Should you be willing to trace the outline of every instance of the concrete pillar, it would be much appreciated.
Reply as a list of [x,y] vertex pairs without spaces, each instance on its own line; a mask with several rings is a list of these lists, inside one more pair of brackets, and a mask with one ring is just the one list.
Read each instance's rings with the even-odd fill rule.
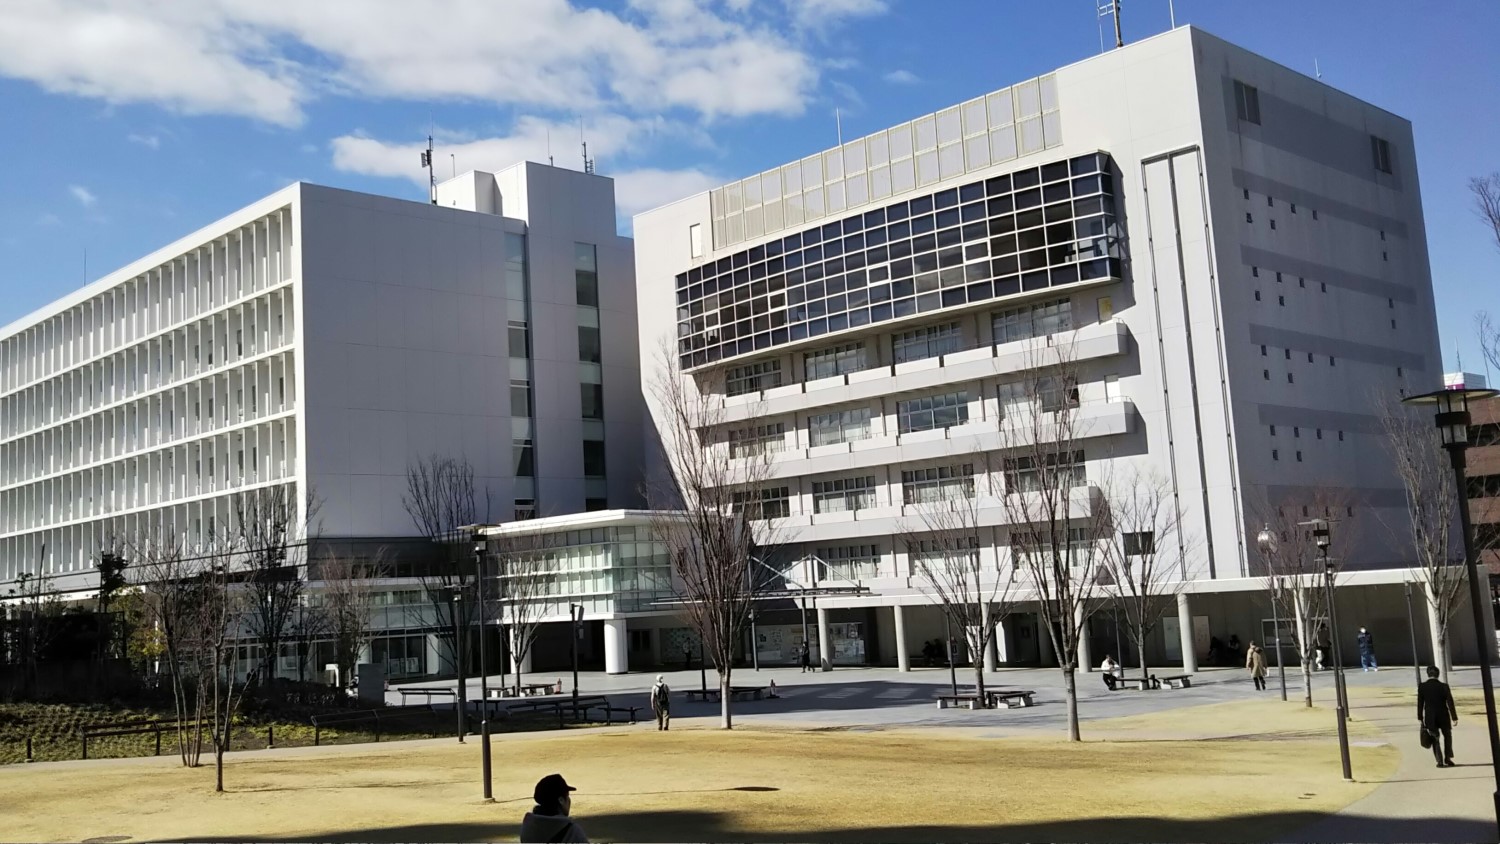
[[1002,619],[997,623],[994,638],[997,664],[1004,664],[1010,662],[1011,644],[1009,638],[1011,625],[1008,617]]
[[1040,613],[1036,613],[1036,625],[1039,660],[1041,666],[1048,667],[1056,665],[1052,639],[1047,627],[1046,618]]
[[424,669],[423,674],[436,674],[444,672],[444,652],[439,637],[433,634],[427,634],[425,638],[426,651]]
[[1496,627],[1493,604],[1491,600],[1487,570],[1480,570],[1481,613],[1484,624],[1484,629],[1482,638],[1487,657],[1492,665],[1497,661],[1497,641],[1495,633]]
[[896,643],[896,651],[898,670],[904,672],[910,671],[910,664],[905,632],[904,607],[897,605],[893,606],[894,631]]
[[817,618],[817,631],[819,646],[819,656],[821,671],[832,671],[831,657],[832,653],[831,637],[829,633],[828,612],[826,608],[818,608],[816,612]]
[[979,632],[981,636],[985,638],[985,644],[983,656],[983,670],[987,673],[994,673],[997,667],[992,624],[988,605],[981,605],[981,621],[982,627]]
[[603,620],[604,636],[604,661],[606,674],[623,674],[628,672],[628,642],[627,621],[623,618]]
[[[1434,591],[1430,583],[1424,581],[1421,585],[1421,592],[1413,597],[1413,602],[1421,605],[1413,609],[1421,612],[1428,622],[1428,632],[1431,645],[1431,659],[1426,663],[1437,666],[1446,674],[1451,665],[1444,665],[1441,641],[1441,634],[1438,614],[1432,609],[1432,603]],[[1422,661],[1419,655],[1414,655],[1414,658],[1420,665]]]
[[1089,626],[1085,607],[1078,606],[1074,623],[1079,632],[1079,636],[1077,648],[1077,656],[1080,669],[1086,673],[1094,672],[1094,667],[1089,636]]
[[1194,640],[1190,596],[1186,593],[1178,593],[1177,599],[1180,645],[1182,657],[1182,668],[1185,673],[1196,673],[1198,669]]

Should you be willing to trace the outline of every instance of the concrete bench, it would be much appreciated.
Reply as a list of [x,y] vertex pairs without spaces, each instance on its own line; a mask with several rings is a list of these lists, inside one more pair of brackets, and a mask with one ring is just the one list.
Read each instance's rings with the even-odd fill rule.
[[1034,690],[1008,690],[1006,691],[986,692],[992,708],[1010,708],[1029,707],[1034,705]]
[[936,695],[937,706],[940,710],[952,707],[960,707],[972,710],[980,708],[981,702],[978,693],[960,693],[958,694],[942,694]]
[[1192,684],[1191,679],[1191,675],[1176,675],[1172,676],[1163,676],[1157,678],[1161,684],[1173,689],[1183,689],[1190,688]]
[[731,695],[732,699],[741,699],[748,698],[756,700],[762,699],[767,691],[767,687],[731,687]]

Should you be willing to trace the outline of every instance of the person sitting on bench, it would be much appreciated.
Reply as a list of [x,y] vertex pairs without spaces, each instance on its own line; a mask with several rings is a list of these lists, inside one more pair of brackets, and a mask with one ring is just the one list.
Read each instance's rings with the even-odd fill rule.
[[1104,683],[1110,691],[1115,690],[1118,679],[1116,674],[1120,669],[1120,664],[1114,660],[1111,655],[1107,655],[1100,666],[1101,675]]

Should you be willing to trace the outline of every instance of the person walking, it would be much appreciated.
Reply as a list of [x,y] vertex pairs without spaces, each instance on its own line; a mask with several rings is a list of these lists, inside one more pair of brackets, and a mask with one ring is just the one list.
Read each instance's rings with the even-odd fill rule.
[[807,673],[810,669],[810,648],[808,642],[804,641],[800,644],[799,655],[799,659],[802,673]]
[[1375,655],[1375,648],[1373,636],[1365,627],[1361,627],[1357,639],[1362,671],[1378,671]]
[[1267,664],[1263,649],[1252,641],[1247,648],[1245,667],[1251,674],[1256,690],[1265,690],[1266,686],[1265,679],[1267,672]]
[[579,825],[570,817],[571,803],[570,793],[577,789],[569,785],[561,775],[553,773],[543,777],[534,787],[534,800],[536,805],[524,816],[519,833],[520,842],[543,844],[557,844],[564,841],[570,844],[588,844],[588,839]]
[[1427,673],[1429,679],[1419,685],[1417,699],[1418,719],[1429,740],[1438,767],[1453,767],[1452,728],[1458,721],[1454,700],[1448,685],[1439,680],[1440,672],[1436,666],[1428,666]]
[[670,690],[662,675],[657,675],[655,682],[650,691],[650,705],[655,715],[659,731],[669,730],[670,714]]

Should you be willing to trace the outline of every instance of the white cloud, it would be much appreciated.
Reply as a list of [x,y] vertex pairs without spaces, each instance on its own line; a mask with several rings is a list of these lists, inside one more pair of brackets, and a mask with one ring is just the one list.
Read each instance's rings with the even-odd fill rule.
[[818,64],[789,29],[825,28],[847,18],[883,12],[885,0],[787,0],[786,16],[744,15],[749,0],[710,4],[692,0],[632,0],[620,11],[579,7],[569,0],[436,0],[416,6],[404,0],[200,0],[189,3],[153,3],[146,0],[6,0],[6,14],[0,17],[0,75],[32,80],[46,89],[113,102],[149,102],[182,112],[242,115],[277,125],[297,125],[309,101],[329,93],[380,99],[472,101],[567,111],[686,111],[709,117],[800,113],[818,85]]
[[127,140],[155,150],[160,148],[160,138],[155,135],[145,135],[132,133],[127,136]]
[[[690,143],[698,137],[689,130],[659,121],[634,120],[613,116],[592,121],[587,126],[590,155],[601,161],[600,173],[616,180],[617,212],[626,219],[638,213],[721,184],[727,179],[698,168],[670,169],[624,167],[617,170],[606,166],[610,159],[623,157],[660,134],[687,134]],[[440,177],[448,171],[442,162],[450,155],[456,156],[458,171],[502,169],[524,160],[547,161],[549,130],[552,150],[558,165],[576,169],[582,165],[576,124],[558,123],[528,116],[518,120],[514,133],[502,137],[468,138],[439,130],[436,150]],[[419,165],[419,154],[426,146],[425,140],[397,144],[358,134],[335,138],[332,142],[334,168],[347,172],[406,179],[425,187],[428,176]]]
[[887,0],[785,0],[788,12],[798,26],[805,29],[819,28],[835,25],[845,19],[878,15],[888,11]]
[[77,185],[70,185],[68,188],[69,193],[85,208],[91,208],[95,206],[98,200],[96,195],[83,186]]
[[706,191],[725,183],[726,178],[698,169],[668,170],[645,168],[610,174],[616,183],[616,201],[619,214],[628,219],[641,212],[653,209],[674,201]]
[[920,81],[919,77],[915,74],[905,69],[897,69],[884,74],[883,79],[887,82],[894,84],[908,85],[915,84]]

